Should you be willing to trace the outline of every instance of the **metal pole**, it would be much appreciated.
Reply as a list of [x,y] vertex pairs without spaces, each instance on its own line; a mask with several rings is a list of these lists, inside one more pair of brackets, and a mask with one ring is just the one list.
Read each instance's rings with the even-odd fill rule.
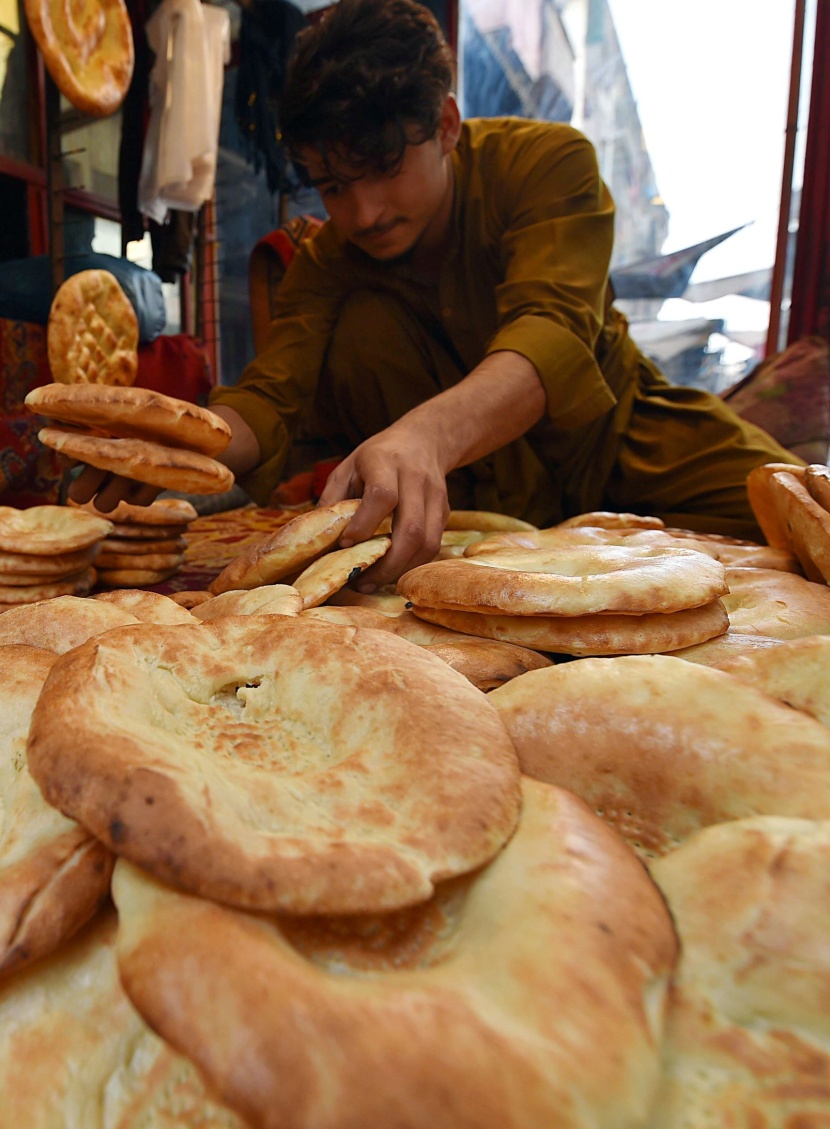
[[796,0],[793,37],[793,46],[782,179],[782,186],[776,251],[771,283],[770,314],[765,354],[767,358],[780,350],[781,308],[788,254],[789,229],[792,195],[792,182],[798,121],[798,115],[802,65],[806,0]]

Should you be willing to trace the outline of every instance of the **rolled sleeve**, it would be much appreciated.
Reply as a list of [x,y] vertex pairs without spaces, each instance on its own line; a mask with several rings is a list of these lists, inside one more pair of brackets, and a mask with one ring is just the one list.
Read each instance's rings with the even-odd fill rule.
[[504,350],[512,351],[523,356],[535,366],[546,395],[547,415],[560,427],[570,429],[585,425],[615,407],[617,400],[604,378],[592,350],[570,330],[541,315],[526,315],[515,320],[499,330],[488,346],[488,354]]

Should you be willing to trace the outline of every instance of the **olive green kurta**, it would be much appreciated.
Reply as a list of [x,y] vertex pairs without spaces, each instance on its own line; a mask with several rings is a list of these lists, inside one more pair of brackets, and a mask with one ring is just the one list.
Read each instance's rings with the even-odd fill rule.
[[437,282],[419,278],[405,262],[379,263],[339,238],[329,223],[302,246],[278,290],[276,314],[265,349],[247,369],[237,387],[216,389],[211,402],[233,406],[253,429],[265,459],[242,483],[256,501],[265,502],[282,475],[297,426],[340,440],[343,451],[382,429],[418,402],[460,380],[489,353],[508,349],[527,357],[537,369],[546,393],[546,416],[523,437],[451,477],[451,504],[511,513],[543,526],[589,509],[608,508],[657,513],[675,522],[745,535],[757,532],[744,492],[745,476],[752,467],[770,460],[797,461],[761,431],[741,422],[716,398],[695,390],[670,386],[630,340],[625,319],[609,305],[607,287],[615,210],[589,142],[568,125],[513,119],[467,120],[452,158],[455,181],[451,245]]

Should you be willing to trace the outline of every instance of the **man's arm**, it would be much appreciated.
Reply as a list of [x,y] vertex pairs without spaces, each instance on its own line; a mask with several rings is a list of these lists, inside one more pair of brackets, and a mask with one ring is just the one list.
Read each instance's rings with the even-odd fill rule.
[[370,537],[383,519],[394,511],[392,545],[387,554],[368,572],[359,587],[364,591],[394,581],[408,569],[431,560],[438,551],[449,508],[445,476],[452,470],[466,465],[519,438],[543,416],[546,397],[536,369],[525,357],[509,350],[489,354],[464,380],[411,410],[385,430],[363,442],[333,470],[320,500],[321,505],[356,496],[364,500],[340,540],[343,547]]

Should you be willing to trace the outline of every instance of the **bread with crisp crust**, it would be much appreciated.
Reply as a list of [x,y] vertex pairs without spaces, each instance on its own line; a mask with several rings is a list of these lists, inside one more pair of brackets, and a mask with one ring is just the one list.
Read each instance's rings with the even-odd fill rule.
[[60,384],[130,385],[135,381],[138,369],[138,321],[132,304],[113,274],[105,270],[94,269],[74,273],[60,286],[50,308],[47,329],[47,349],[50,371],[54,381]]
[[195,626],[138,625],[106,633],[60,658],[44,687],[34,716],[28,749],[29,767],[48,801],[86,826],[109,846],[163,879],[200,894],[243,907],[294,912],[377,912],[427,900],[436,882],[470,870],[491,859],[512,833],[519,815],[519,774],[515,751],[499,716],[481,693],[437,658],[389,633],[335,626],[297,616],[231,616]]
[[149,1023],[194,1060],[206,1078],[256,1129],[363,1129],[396,1125],[420,1129],[629,1129],[646,1126],[656,1087],[665,999],[677,945],[663,900],[634,855],[574,795],[525,779],[522,818],[514,836],[495,860],[472,875],[443,884],[426,905],[382,917],[293,919],[249,915],[172,891],[120,860],[112,886],[119,914],[118,960],[125,989]]
[[109,851],[83,828],[47,804],[27,768],[26,745],[32,713],[43,683],[57,658],[53,653],[26,645],[0,646],[0,977],[35,962],[59,946],[91,917],[108,893],[113,861]]
[[830,979],[830,823],[771,816],[759,816],[707,828],[651,868],[666,898],[680,936],[681,956],[671,991],[660,1089],[650,1124],[665,1129],[709,1129],[713,1126],[774,1126],[815,1129],[827,1124],[830,1101],[830,1028],[827,1017],[827,986]]
[[669,852],[702,827],[758,813],[830,820],[830,731],[815,719],[785,705],[726,672],[663,655],[586,659],[529,673],[490,693],[488,699],[499,711],[516,746],[524,774],[574,791],[618,830],[637,851],[650,859]]
[[[215,458],[227,447],[231,437],[230,426],[214,413],[195,404],[145,388],[112,386],[99,384],[68,384],[54,383],[33,390],[26,395],[25,403],[28,410],[62,423],[93,430],[113,437],[145,439],[197,451]],[[185,521],[197,515],[187,500],[170,499],[158,501],[145,508],[167,520],[166,515],[184,514]],[[118,518],[113,514],[113,520],[123,520],[126,513],[133,515],[140,508],[122,501],[117,508]],[[151,522],[160,519],[148,516],[144,520]]]
[[74,4],[62,3],[58,0],[25,0],[24,7],[28,24],[50,74],[61,92],[74,107],[97,118],[113,114],[122,103],[130,84],[134,65],[134,48],[130,20],[124,0],[79,0]]
[[417,566],[398,580],[398,591],[417,608],[451,609],[482,614],[532,616],[577,616],[610,613],[634,614],[673,612],[703,606],[727,592],[723,566],[703,553],[683,548],[595,545],[546,550],[505,551],[467,558],[438,561]]
[[247,1129],[243,1122],[208,1092],[195,1067],[150,1030],[137,1013],[120,985],[115,955],[116,913],[108,905],[80,932],[55,953],[0,984],[0,1129]]
[[162,488],[196,494],[216,494],[228,490],[233,486],[234,476],[227,467],[208,456],[197,452],[140,439],[116,438],[82,433],[59,427],[46,427],[39,431],[38,438],[45,445],[72,459],[109,472]]

